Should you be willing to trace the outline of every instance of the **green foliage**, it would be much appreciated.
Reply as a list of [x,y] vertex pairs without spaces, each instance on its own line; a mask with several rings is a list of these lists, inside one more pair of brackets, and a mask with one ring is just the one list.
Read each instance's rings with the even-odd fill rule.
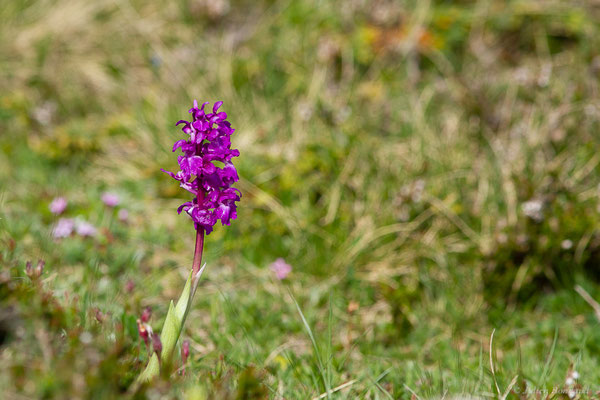
[[546,200],[544,204],[542,220],[536,221],[529,218],[522,218],[514,228],[500,230],[497,246],[488,257],[489,266],[484,276],[487,289],[488,301],[492,304],[499,302],[503,307],[508,302],[528,302],[533,304],[543,292],[539,289],[549,290],[573,287],[579,279],[598,281],[599,276],[595,267],[600,260],[600,238],[596,231],[599,221],[595,202],[579,202],[574,194],[561,189],[545,194]]

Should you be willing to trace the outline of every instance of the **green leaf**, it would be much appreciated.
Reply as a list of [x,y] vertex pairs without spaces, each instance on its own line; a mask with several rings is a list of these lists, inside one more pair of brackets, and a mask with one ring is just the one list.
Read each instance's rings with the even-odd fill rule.
[[162,345],[161,362],[165,363],[170,363],[171,359],[173,353],[182,328],[183,319],[179,318],[176,312],[172,300],[169,306],[169,308],[160,337]]
[[153,353],[145,369],[142,373],[138,378],[137,383],[144,383],[149,381],[159,374],[160,370],[160,365],[157,354]]
[[171,299],[169,308],[160,337],[162,347],[160,363],[155,352],[152,356],[146,368],[138,378],[138,382],[147,382],[159,374],[160,370],[160,366],[170,366],[176,345],[184,325],[187,315],[192,304],[193,297],[197,288],[198,283],[206,265],[206,263],[195,276],[191,271],[181,295],[175,307]]

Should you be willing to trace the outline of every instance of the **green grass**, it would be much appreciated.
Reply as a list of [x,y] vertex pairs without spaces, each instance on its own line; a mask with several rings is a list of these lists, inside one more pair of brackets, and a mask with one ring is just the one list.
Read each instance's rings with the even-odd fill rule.
[[[131,398],[306,399],[409,399],[450,398],[461,393],[508,399],[533,398],[532,391],[563,390],[569,373],[579,372],[580,399],[600,397],[600,328],[592,307],[573,288],[578,284],[600,301],[600,135],[600,12],[593,2],[517,1],[274,1],[180,0],[168,2],[59,0],[10,2],[0,9],[0,188],[0,387],[8,398]],[[135,324],[145,306],[153,307],[152,328],[159,330],[170,300],[178,297],[191,265],[194,243],[193,225],[174,211],[186,195],[160,168],[175,169],[176,157],[169,149],[181,133],[172,124],[183,117],[193,101],[221,101],[236,132],[231,139],[242,154],[237,163],[243,196],[236,221],[227,229],[219,226],[206,240],[206,269],[182,336],[192,343],[185,375],[165,376],[135,394],[132,383],[149,358]],[[69,199],[66,217],[81,217],[99,227],[96,238],[51,238],[56,219],[47,206],[58,195]],[[125,224],[99,200],[104,190],[118,193],[130,216]],[[294,267],[288,279],[278,282],[268,265],[280,256]],[[45,273],[36,281],[26,276],[25,262],[45,259]],[[523,212],[530,200],[543,205],[540,216]],[[557,392],[549,398],[568,398]]]

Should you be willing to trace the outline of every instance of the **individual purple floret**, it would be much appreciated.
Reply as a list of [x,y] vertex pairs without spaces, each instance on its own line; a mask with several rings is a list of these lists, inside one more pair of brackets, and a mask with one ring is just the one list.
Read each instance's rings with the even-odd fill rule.
[[63,213],[67,206],[67,200],[63,197],[58,197],[54,199],[53,200],[49,206],[49,210],[54,214],[59,215]]
[[119,204],[120,200],[117,194],[106,192],[102,194],[101,199],[106,206],[111,207],[115,207]]
[[[219,219],[223,225],[229,225],[231,219],[237,219],[236,203],[241,197],[240,191],[231,186],[240,179],[231,159],[240,155],[238,149],[231,149],[230,137],[234,130],[226,119],[228,114],[217,111],[223,102],[215,102],[211,113],[204,112],[204,108],[209,103],[204,103],[199,107],[195,99],[193,106],[189,111],[192,115],[192,121],[181,120],[175,125],[182,125],[182,131],[190,137],[186,140],[179,140],[174,143],[173,151],[181,150],[183,154],[177,158],[180,170],[175,173],[166,170],[162,170],[180,183],[180,186],[194,195],[194,199],[181,205],[178,209],[178,214],[185,210],[194,221],[197,231],[201,228],[208,234],[212,231],[213,227]],[[217,166],[212,162],[217,161]]]
[[73,231],[74,227],[74,220],[70,218],[61,218],[57,223],[52,232],[52,233],[55,238],[62,238],[70,236]]

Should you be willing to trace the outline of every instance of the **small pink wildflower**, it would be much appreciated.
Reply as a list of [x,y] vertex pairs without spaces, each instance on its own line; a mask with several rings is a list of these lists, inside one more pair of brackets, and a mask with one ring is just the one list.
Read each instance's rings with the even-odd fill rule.
[[125,289],[128,293],[132,293],[133,292],[135,288],[135,282],[134,284],[133,280],[129,279],[125,284]]
[[120,201],[119,196],[113,193],[107,192],[106,192],[102,194],[101,199],[106,206],[110,207],[114,207],[118,205]]
[[286,278],[292,270],[292,266],[285,262],[286,261],[282,258],[277,258],[270,266],[271,270],[276,274],[277,279],[282,280]]
[[67,200],[63,197],[58,197],[54,199],[53,200],[49,205],[49,209],[54,215],[59,215],[63,213],[67,206]]
[[129,215],[128,211],[125,209],[120,209],[118,213],[118,219],[122,222],[127,222]]
[[91,237],[96,235],[97,231],[96,229],[93,225],[86,221],[82,220],[78,220],[77,222],[76,220],[76,230],[77,234],[83,237]]
[[61,218],[57,223],[52,232],[53,236],[56,238],[62,238],[70,236],[73,231],[74,227],[74,220],[70,218]]

